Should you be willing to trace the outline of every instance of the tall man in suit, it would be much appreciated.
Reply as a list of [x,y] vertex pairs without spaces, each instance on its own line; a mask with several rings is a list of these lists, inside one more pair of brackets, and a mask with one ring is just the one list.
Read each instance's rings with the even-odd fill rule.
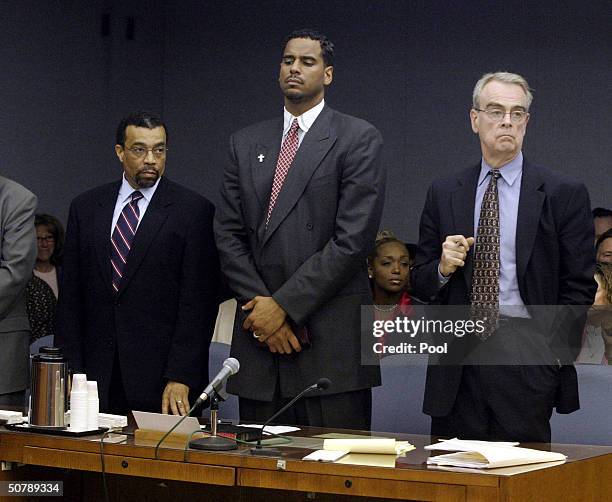
[[480,140],[482,159],[479,164],[434,182],[428,192],[420,224],[420,250],[412,277],[416,292],[447,305],[468,305],[479,320],[486,320],[484,335],[452,340],[453,362],[464,356],[465,365],[442,364],[428,368],[423,410],[432,417],[432,435],[523,441],[550,441],[549,420],[554,406],[562,414],[579,409],[577,378],[572,363],[578,353],[585,310],[566,307],[592,305],[596,286],[593,279],[594,263],[592,247],[593,231],[588,193],[583,184],[552,170],[532,164],[523,158],[522,145],[528,122],[532,95],[524,78],[513,73],[499,72],[484,75],[475,86],[470,116],[472,128]]
[[124,414],[131,409],[184,415],[190,408],[189,391],[199,391],[208,375],[208,351],[217,309],[218,261],[213,234],[214,206],[203,197],[171,181],[164,176],[167,150],[167,128],[158,116],[139,111],[128,116],[118,126],[115,150],[123,168],[122,180],[91,189],[73,200],[70,208],[64,255],[64,268],[58,308],[57,345],[63,348],[72,368],[87,373],[88,379],[98,381],[101,410]]
[[30,325],[27,316],[24,292],[32,273],[36,257],[36,234],[34,226],[34,218],[37,202],[36,197],[29,191],[15,182],[0,176],[0,405],[24,405],[25,390],[28,386]]
[[339,113],[324,104],[324,94],[333,77],[333,45],[323,34],[304,30],[291,33],[283,45],[279,81],[285,104],[283,117],[253,125],[233,134],[230,144],[230,161],[224,175],[221,203],[216,217],[215,230],[223,271],[241,306],[236,317],[231,353],[241,362],[241,371],[228,382],[228,391],[239,395],[241,420],[262,422],[298,393],[321,377],[329,377],[333,384],[324,394],[306,398],[277,420],[281,422],[320,426],[339,426],[366,429],[371,425],[371,387],[381,384],[378,368],[361,366],[360,361],[360,305],[372,303],[367,276],[365,259],[374,242],[383,204],[384,180],[380,159],[382,140],[379,132],[365,121]]

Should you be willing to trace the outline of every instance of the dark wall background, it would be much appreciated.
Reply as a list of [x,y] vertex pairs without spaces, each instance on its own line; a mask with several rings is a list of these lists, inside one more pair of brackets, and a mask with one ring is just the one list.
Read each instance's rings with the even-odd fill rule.
[[247,124],[281,114],[282,100],[276,83],[282,36],[297,27],[314,27],[328,34],[336,45],[335,75],[325,101],[339,110],[375,123],[385,138],[384,161],[388,169],[388,189],[383,225],[408,240],[417,240],[418,221],[428,184],[436,177],[479,161],[479,145],[469,126],[468,114],[474,82],[488,70],[508,70],[524,74],[536,92],[524,150],[530,159],[582,179],[590,190],[593,205],[612,205],[611,160],[612,4],[608,1],[469,1],[329,0],[325,1],[147,0],[120,1],[2,0],[0,22],[0,98],[3,105],[0,120],[1,174],[21,182],[40,196],[40,210],[66,218],[69,202],[79,192],[119,177],[121,168],[113,153],[116,122],[129,110],[145,108],[162,113],[169,126],[171,148],[166,174],[216,201],[230,133]]

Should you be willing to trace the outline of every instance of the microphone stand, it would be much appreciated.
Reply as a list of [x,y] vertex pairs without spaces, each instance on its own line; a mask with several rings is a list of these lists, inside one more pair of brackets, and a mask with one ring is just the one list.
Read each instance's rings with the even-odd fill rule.
[[214,387],[214,391],[212,396],[210,396],[210,436],[208,437],[191,440],[189,443],[189,447],[194,449],[214,451],[227,451],[237,449],[237,445],[236,441],[230,439],[217,434],[217,427],[218,421],[217,417],[219,401],[224,401],[227,397],[222,383],[219,387]]
[[306,394],[314,390],[318,390],[318,385],[314,384],[300,393],[265,422],[262,426],[260,436],[255,447],[250,448],[251,455],[262,456],[281,456],[280,450],[276,448],[264,448],[261,444],[265,427],[270,424],[273,420],[285,411]]

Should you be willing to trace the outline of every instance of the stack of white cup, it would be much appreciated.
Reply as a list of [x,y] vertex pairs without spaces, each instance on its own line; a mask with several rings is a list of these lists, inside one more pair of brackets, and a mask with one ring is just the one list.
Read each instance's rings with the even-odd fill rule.
[[86,376],[85,374],[73,374],[72,379],[72,386],[70,396],[70,430],[76,432],[88,430],[88,392]]
[[92,430],[98,430],[99,426],[99,403],[97,383],[96,381],[88,381],[87,384],[88,397],[87,420],[87,429],[91,431]]

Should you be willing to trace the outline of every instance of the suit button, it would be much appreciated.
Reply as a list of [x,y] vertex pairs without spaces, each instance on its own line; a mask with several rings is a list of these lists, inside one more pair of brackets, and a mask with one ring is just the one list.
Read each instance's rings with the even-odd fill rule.
[[253,227],[249,227],[249,231],[250,233],[254,233],[255,231]]
[[313,228],[313,227],[312,223],[308,223],[307,222],[306,227],[308,230],[312,230]]

